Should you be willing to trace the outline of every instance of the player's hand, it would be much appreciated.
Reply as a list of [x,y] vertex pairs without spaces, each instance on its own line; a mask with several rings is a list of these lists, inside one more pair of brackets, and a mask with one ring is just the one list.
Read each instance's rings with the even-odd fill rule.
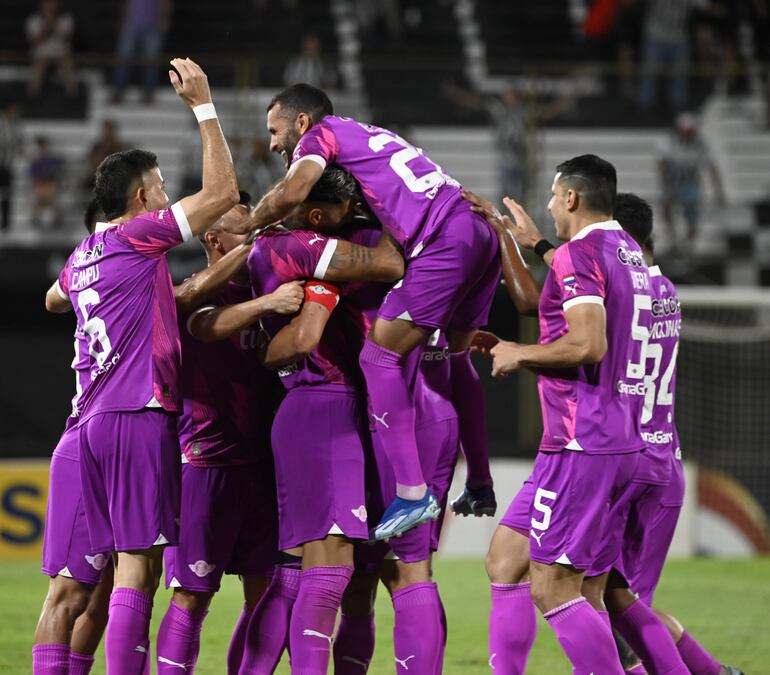
[[522,345],[514,342],[500,341],[489,351],[493,358],[492,376],[496,378],[503,378],[510,373],[521,369]]
[[[542,234],[534,222],[521,205],[509,197],[504,197],[503,202],[513,217],[513,223],[511,223],[511,231],[518,244],[524,248],[532,250],[537,243],[544,238]],[[505,218],[510,224],[510,219]]]
[[170,61],[175,70],[169,70],[169,78],[177,94],[191,107],[211,102],[212,100],[207,77],[199,65],[190,59],[175,58]]
[[487,357],[491,357],[491,350],[501,341],[497,336],[490,332],[484,331],[477,331],[474,337],[470,348],[471,352],[479,353]]
[[305,298],[304,285],[304,281],[293,281],[281,285],[272,293],[268,295],[269,301],[269,307],[274,313],[281,314],[293,314],[299,311]]
[[490,201],[483,198],[470,191],[463,191],[462,196],[471,203],[471,210],[476,213],[483,216],[492,227],[498,235],[504,234],[507,228],[504,218],[500,212]]

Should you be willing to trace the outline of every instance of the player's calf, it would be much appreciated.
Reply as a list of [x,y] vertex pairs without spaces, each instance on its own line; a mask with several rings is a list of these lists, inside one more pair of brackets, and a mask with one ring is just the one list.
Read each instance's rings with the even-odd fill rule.
[[94,587],[77,581],[71,578],[60,575],[50,579],[49,588],[35,634],[34,645],[53,644],[69,645],[71,634],[77,619],[86,609]]

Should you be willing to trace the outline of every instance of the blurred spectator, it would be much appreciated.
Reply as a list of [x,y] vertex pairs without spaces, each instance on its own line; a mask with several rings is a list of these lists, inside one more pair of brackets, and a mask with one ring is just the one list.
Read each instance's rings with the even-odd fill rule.
[[152,103],[157,82],[159,64],[156,61],[162,49],[169,23],[173,6],[173,0],[125,0],[123,11],[123,19],[117,51],[119,62],[114,75],[114,84],[113,103],[121,102],[128,81],[130,61],[140,56],[144,66],[144,103]]
[[60,13],[58,0],[41,0],[38,11],[26,19],[26,32],[31,48],[32,72],[29,84],[29,94],[36,97],[42,88],[49,66],[57,67],[64,81],[67,96],[74,96],[77,92],[77,82],[74,64],[72,57],[72,40],[74,29],[74,22],[70,13]]
[[657,99],[657,85],[661,67],[667,66],[666,75],[669,90],[668,99],[670,106],[679,111],[687,105],[687,71],[689,52],[688,24],[693,6],[705,4],[700,0],[649,0],[644,22],[642,51],[641,56],[643,70],[648,68],[652,72],[643,72],[640,96],[640,105],[647,110],[653,109]]
[[765,118],[764,122],[767,128],[770,129],[770,0],[749,0],[749,25],[753,35],[754,57],[760,64],[760,82],[764,89],[765,107]]
[[668,229],[669,238],[674,250],[679,248],[676,235],[675,218],[675,211],[680,209],[686,225],[686,237],[681,248],[684,251],[691,250],[694,244],[701,213],[702,193],[702,172],[709,171],[716,195],[717,204],[722,207],[725,203],[725,195],[721,175],[713,159],[706,143],[699,134],[695,117],[689,113],[682,113],[677,117],[676,125],[669,138],[659,147],[659,173],[661,184],[664,220]]
[[16,103],[7,102],[0,111],[0,232],[7,232],[10,226],[10,217],[12,198],[14,165],[22,150],[22,137],[18,122],[18,107]]
[[399,0],[357,0],[356,6],[358,21],[362,35],[366,35],[369,42],[372,38],[376,39],[383,34],[392,43],[397,43],[402,40],[404,31],[402,12]]
[[727,93],[735,93],[738,82],[737,74],[738,66],[738,47],[741,17],[741,2],[737,0],[709,0],[704,5],[695,9],[693,17],[693,28],[696,64],[702,72],[698,80],[706,84],[703,93],[709,94],[715,72],[719,72],[726,86]]
[[92,145],[90,150],[86,158],[85,172],[82,178],[82,184],[85,189],[89,191],[93,188],[95,176],[95,172],[102,160],[113,153],[121,151],[127,148],[127,144],[120,139],[117,127],[114,121],[110,120],[105,120],[102,124],[101,132],[99,136]]
[[544,106],[526,104],[513,89],[508,89],[498,96],[483,96],[475,92],[466,90],[452,83],[447,83],[443,89],[446,96],[465,108],[485,110],[495,130],[495,146],[498,150],[498,180],[501,197],[509,196],[522,203],[526,203],[528,187],[527,178],[532,174],[534,162],[532,147],[532,137],[539,126],[565,111],[574,100],[578,89]]
[[32,224],[36,227],[49,231],[54,229],[58,216],[58,198],[63,166],[63,160],[51,153],[49,140],[45,137],[40,136],[35,139],[35,155],[29,167],[29,173],[31,181],[33,203]]
[[288,86],[297,83],[306,83],[319,88],[335,88],[337,77],[334,68],[327,65],[324,61],[322,55],[322,44],[319,38],[312,33],[303,37],[301,53],[290,60],[284,72],[284,84]]
[[254,138],[249,154],[236,162],[236,167],[239,186],[254,197],[255,202],[259,199],[285,174],[285,170],[277,155],[270,152],[269,145],[266,141],[260,138]]

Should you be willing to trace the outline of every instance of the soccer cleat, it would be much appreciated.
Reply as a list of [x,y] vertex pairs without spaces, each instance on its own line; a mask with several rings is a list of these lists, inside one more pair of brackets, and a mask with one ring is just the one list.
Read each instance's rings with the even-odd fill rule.
[[399,537],[406,532],[427,521],[437,519],[441,511],[441,507],[432,492],[429,489],[421,500],[408,500],[397,497],[386,510],[379,523],[374,530],[372,538],[375,541],[386,541],[395,537]]
[[462,493],[451,502],[451,508],[455,514],[464,516],[473,515],[477,517],[486,516],[495,516],[497,505],[494,490],[491,486],[486,485],[479,488],[471,488],[466,486]]

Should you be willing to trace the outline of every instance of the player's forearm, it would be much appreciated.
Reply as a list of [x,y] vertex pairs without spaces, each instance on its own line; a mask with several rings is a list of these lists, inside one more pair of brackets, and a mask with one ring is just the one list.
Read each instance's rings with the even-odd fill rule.
[[403,277],[405,268],[404,260],[400,253],[390,246],[385,245],[373,248],[354,244],[340,239],[324,276],[324,280],[335,282],[360,281],[385,282],[395,282]]
[[45,299],[45,306],[47,311],[53,313],[65,313],[72,310],[72,305],[69,298],[63,298],[59,288],[58,282],[55,282],[47,291]]
[[223,340],[228,338],[244,329],[249,327],[271,312],[271,308],[268,301],[264,298],[257,298],[246,302],[214,309],[193,319],[190,326],[190,333],[197,339],[204,342],[211,342]]
[[212,210],[217,211],[220,216],[239,202],[239,194],[237,180],[232,158],[218,119],[214,118],[200,123],[200,128],[202,147],[202,191],[210,202]]
[[606,339],[598,337],[594,338],[587,338],[583,336],[577,336],[569,332],[552,343],[543,345],[528,345],[522,348],[520,362],[522,366],[530,368],[567,368],[598,363],[603,357],[607,349]]
[[174,291],[177,309],[181,313],[189,313],[222,288],[244,265],[251,249],[251,244],[244,244],[230,251],[218,261],[204,269],[182,283],[174,287]]
[[529,316],[536,316],[538,311],[539,293],[537,286],[523,258],[512,234],[507,231],[499,234],[503,274],[508,292],[517,310],[521,314]]
[[306,302],[300,314],[287,326],[280,330],[268,344],[264,357],[264,366],[274,369],[297,361],[309,355],[318,346],[331,313],[319,305]]

